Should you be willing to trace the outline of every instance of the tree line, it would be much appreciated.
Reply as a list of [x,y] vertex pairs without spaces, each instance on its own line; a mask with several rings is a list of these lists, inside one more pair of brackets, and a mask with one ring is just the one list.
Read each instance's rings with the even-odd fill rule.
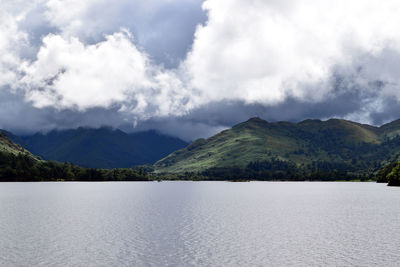
[[377,172],[376,179],[378,183],[388,183],[389,186],[400,186],[400,162],[396,161],[388,164]]
[[135,169],[131,168],[119,169],[99,169],[79,167],[70,163],[61,163],[53,161],[44,161],[23,153],[16,155],[9,153],[0,152],[0,181],[149,181],[149,174],[144,170],[140,168]]
[[297,165],[290,161],[286,161],[275,158],[267,161],[254,161],[249,163],[244,167],[215,167],[199,172],[171,173],[153,174],[154,170],[152,166],[146,166],[133,168],[115,169],[101,169],[87,168],[74,165],[70,163],[61,163],[53,161],[44,161],[23,153],[16,155],[8,153],[0,152],[0,181],[97,181],[137,181],[162,180],[226,180],[237,181],[242,180],[283,181],[324,181],[347,180],[374,180],[394,186],[400,186],[400,162],[393,162],[382,168],[377,167],[366,169],[358,168],[353,164],[340,162],[314,161],[308,164]]
[[171,173],[158,174],[160,179],[177,180],[249,180],[272,181],[326,181],[349,180],[358,180],[363,181],[370,180],[375,178],[374,169],[360,169],[355,167],[350,163],[337,162],[319,161],[314,161],[308,164],[296,165],[294,162],[272,158],[271,160],[263,161],[254,161],[249,163],[244,167],[215,167],[199,172]]

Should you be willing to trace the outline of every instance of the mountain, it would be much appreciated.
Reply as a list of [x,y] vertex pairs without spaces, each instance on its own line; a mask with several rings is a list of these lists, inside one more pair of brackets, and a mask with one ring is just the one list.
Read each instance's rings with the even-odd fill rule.
[[250,171],[255,170],[277,170],[299,172],[309,173],[316,172],[335,172],[341,175],[364,175],[378,169],[383,161],[393,159],[400,151],[400,120],[378,127],[372,126],[339,119],[331,119],[326,121],[316,120],[306,120],[299,123],[281,122],[270,123],[259,118],[253,118],[207,139],[198,139],[188,146],[169,155],[155,164],[156,172],[161,173],[180,173],[189,172],[206,173],[210,170],[236,168],[236,172],[240,169]]
[[31,170],[36,166],[43,164],[43,161],[39,157],[35,156],[28,151],[12,141],[3,131],[0,131],[0,181],[25,181],[30,180],[32,172]]
[[62,162],[70,162],[81,166],[95,168],[129,168],[136,165],[151,164],[164,157],[176,150],[184,147],[188,144],[180,139],[164,135],[155,131],[150,131],[128,134],[120,130],[115,130],[107,127],[103,127],[98,129],[86,128],[82,128],[58,131],[52,131],[46,134],[40,133],[28,136],[16,136],[8,133],[9,137],[15,142],[46,160],[54,160]]
[[36,157],[33,155],[27,150],[19,145],[15,143],[9,138],[5,132],[1,131],[0,132],[0,153],[5,154],[11,154],[16,156],[20,154],[25,155],[29,157],[36,158],[34,159],[39,160],[39,157]]
[[70,163],[63,163],[52,161],[47,161],[43,160],[39,157],[32,154],[28,151],[12,141],[7,135],[13,135],[10,133],[5,133],[0,130],[0,182],[45,181],[132,181],[148,181],[150,178],[143,168],[117,169],[107,170],[109,169],[100,169],[86,168],[74,165]]

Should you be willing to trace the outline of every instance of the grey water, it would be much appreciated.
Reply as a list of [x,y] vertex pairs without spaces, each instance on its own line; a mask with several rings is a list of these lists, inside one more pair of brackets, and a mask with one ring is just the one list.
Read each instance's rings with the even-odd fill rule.
[[400,188],[391,188],[382,184],[370,183],[264,182],[233,183],[229,182],[128,182],[106,183],[0,183],[0,266],[7,266],[232,266],[400,266]]

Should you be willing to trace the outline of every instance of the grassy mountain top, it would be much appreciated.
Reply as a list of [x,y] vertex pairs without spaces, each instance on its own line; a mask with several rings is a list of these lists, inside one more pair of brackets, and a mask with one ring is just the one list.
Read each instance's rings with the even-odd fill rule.
[[340,119],[331,119],[326,121],[316,120],[306,120],[299,123],[281,122],[270,123],[257,117],[234,126],[230,129],[221,132],[207,139],[198,139],[187,147],[171,154],[155,164],[156,171],[177,173],[186,172],[201,172],[213,168],[222,168],[233,167],[244,168],[253,162],[266,162],[279,161],[292,163],[297,167],[314,165],[323,162],[338,164],[349,166],[354,170],[366,169],[377,166],[383,160],[388,160],[395,155],[400,152],[400,141],[396,134],[400,129],[400,122],[395,122],[379,127],[362,124]]

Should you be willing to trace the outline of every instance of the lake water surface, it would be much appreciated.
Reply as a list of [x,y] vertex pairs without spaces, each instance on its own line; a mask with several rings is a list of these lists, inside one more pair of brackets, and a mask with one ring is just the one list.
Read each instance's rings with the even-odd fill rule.
[[259,182],[241,183],[219,182],[182,182],[116,183],[107,182],[103,183],[0,183],[0,266],[30,266],[34,265],[53,266],[69,265],[122,266],[211,266],[308,266],[321,265],[344,266],[400,266],[400,188],[392,188],[376,183]]

